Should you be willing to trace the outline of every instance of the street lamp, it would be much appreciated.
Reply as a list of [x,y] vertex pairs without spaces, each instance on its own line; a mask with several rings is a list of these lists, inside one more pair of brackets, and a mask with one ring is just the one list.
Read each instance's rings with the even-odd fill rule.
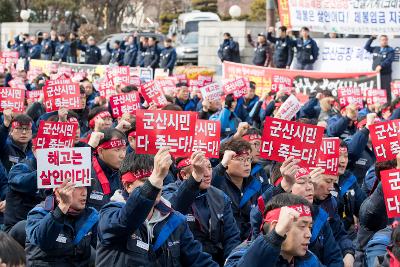
[[238,5],[234,5],[230,7],[229,11],[229,15],[230,15],[232,19],[236,19],[236,18],[240,17],[241,13],[241,9]]
[[20,14],[20,18],[24,21],[22,22],[27,22],[30,16],[30,11],[28,10],[21,10]]

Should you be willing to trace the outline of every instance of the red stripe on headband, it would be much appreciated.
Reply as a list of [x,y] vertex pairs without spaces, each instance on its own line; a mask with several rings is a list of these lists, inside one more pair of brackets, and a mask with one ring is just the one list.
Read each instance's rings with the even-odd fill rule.
[[134,182],[141,179],[150,177],[152,173],[152,170],[138,170],[134,172],[128,172],[124,174],[121,176],[121,180],[124,182]]
[[187,158],[182,160],[178,163],[177,168],[180,169],[191,165],[191,161],[190,158]]
[[78,119],[74,117],[70,117],[68,120],[68,122],[72,123],[79,124],[79,123]]
[[297,180],[305,176],[309,176],[310,174],[308,170],[304,168],[300,168],[295,175],[295,180]]
[[89,127],[93,129],[95,126],[95,120],[98,118],[102,118],[102,119],[107,118],[109,118],[107,117],[112,118],[111,114],[107,111],[103,111],[99,113],[94,116],[89,122]]
[[19,122],[15,121],[13,123],[12,121],[11,127],[14,128],[25,126],[29,127],[30,128],[32,127],[32,123],[27,123],[23,124]]
[[242,138],[247,141],[249,142],[252,141],[257,140],[261,140],[261,136],[257,134],[251,134],[247,135],[244,135]]
[[122,139],[113,139],[108,141],[107,141],[98,146],[97,148],[109,149],[125,147],[126,145],[126,141]]
[[347,153],[348,151],[347,147],[339,147],[339,152],[342,153]]
[[[303,205],[299,204],[301,205],[296,205],[290,206],[288,207],[295,210],[300,213],[299,217],[303,217],[307,216],[308,217],[312,216],[311,213],[311,209],[307,206]],[[274,221],[278,221],[281,209],[282,208],[278,208],[270,211],[265,215],[264,220],[265,223],[269,223]]]
[[128,136],[129,137],[136,137],[136,131],[131,131]]

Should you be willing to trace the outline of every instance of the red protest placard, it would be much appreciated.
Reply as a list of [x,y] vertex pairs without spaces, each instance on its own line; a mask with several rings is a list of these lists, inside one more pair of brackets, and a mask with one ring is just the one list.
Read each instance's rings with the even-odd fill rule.
[[391,82],[391,91],[394,98],[398,97],[399,95],[400,97],[400,81],[399,80]]
[[15,78],[9,81],[9,83],[10,87],[15,88],[23,89],[26,90],[26,88],[24,80],[21,78]]
[[15,112],[23,112],[25,108],[24,104],[25,96],[25,90],[17,88],[5,87],[0,87],[0,110],[2,111],[5,109],[11,109]]
[[110,103],[112,114],[114,118],[118,118],[122,116],[124,113],[135,114],[137,110],[141,108],[140,97],[138,92],[133,92],[129,93],[116,95],[110,97]]
[[135,86],[139,88],[141,86],[141,82],[140,77],[136,76],[131,76],[130,79],[129,85],[130,83],[130,85]]
[[370,137],[374,148],[374,152],[376,157],[377,162],[381,162],[390,160],[395,159],[397,154],[400,153],[400,139],[399,135],[400,131],[400,119],[384,122],[376,123],[369,126],[370,133]]
[[221,87],[217,83],[213,83],[202,87],[200,89],[203,99],[208,99],[209,101],[220,100],[223,95],[223,91]]
[[154,103],[158,108],[161,108],[168,104],[167,100],[164,95],[160,87],[156,81],[151,81],[141,86],[140,91],[141,94],[148,104]]
[[205,157],[210,158],[219,158],[220,138],[220,121],[200,120],[196,120],[196,128],[195,137],[193,145],[193,151],[197,151],[199,150],[205,152]]
[[41,163],[37,167],[37,184],[38,188],[58,188],[64,181],[68,179],[76,186],[91,186],[91,148],[87,147],[76,147],[74,148],[58,148],[38,149],[36,155],[37,161]]
[[226,82],[222,87],[225,95],[232,94],[233,94],[235,99],[237,99],[247,94],[248,89],[249,87],[249,83],[247,79],[245,78],[241,78]]
[[202,86],[204,86],[212,83],[213,81],[213,76],[202,75],[198,75],[197,79]]
[[324,171],[325,174],[332,175],[338,175],[339,159],[339,153],[340,139],[338,138],[323,138],[322,141],[319,153],[318,154],[318,161],[316,167],[321,167]]
[[368,89],[370,90],[366,90],[366,101],[367,105],[379,104],[382,105],[386,103],[387,103],[387,95],[386,90],[376,89]]
[[78,127],[78,123],[60,122],[44,121],[40,121],[38,132],[36,138],[36,149],[49,148],[73,147],[76,134]]
[[398,169],[389,170],[381,171],[381,179],[384,196],[387,214],[389,218],[393,218],[400,217],[400,170]]
[[43,95],[43,91],[41,90],[34,90],[30,91],[26,91],[26,95],[27,99],[28,99],[32,102],[37,102]]
[[116,91],[114,86],[112,80],[110,80],[106,77],[101,81],[100,81],[98,90],[100,94],[100,96],[104,98],[108,98],[111,96],[116,94]]
[[195,131],[196,127],[197,113],[193,112],[187,112],[156,110],[137,110],[136,115],[136,153],[141,154],[156,154],[161,147],[167,146],[171,147],[172,154],[176,157],[186,157],[190,156],[192,152],[193,142],[195,138]]
[[271,91],[274,92],[282,91],[287,91],[287,89],[293,87],[293,79],[289,77],[281,75],[274,74],[272,77]]
[[355,104],[358,108],[362,108],[363,106],[363,99],[362,92],[360,88],[348,87],[343,87],[338,89],[338,93],[339,101],[341,106],[346,106],[351,104]]
[[289,157],[292,156],[297,159],[301,159],[300,166],[303,167],[314,167],[317,162],[317,158],[325,128],[322,127],[306,124],[283,120],[270,117],[266,117],[260,152],[260,157],[261,157],[279,162],[282,162]]
[[19,56],[18,52],[14,51],[1,51],[0,54],[0,63],[3,64],[7,64],[11,63],[12,64],[16,64],[18,62],[18,58]]
[[81,109],[80,89],[79,84],[73,83],[68,79],[65,80],[46,81],[46,85],[43,88],[44,99],[44,103],[47,112],[56,111],[63,107],[69,109]]
[[167,78],[165,78],[157,80],[156,83],[162,91],[164,95],[175,96],[176,90],[176,81],[174,77],[170,77],[173,79]]
[[127,66],[115,66],[108,70],[106,74],[108,79],[112,81],[114,86],[118,85],[125,86],[130,84],[130,68]]

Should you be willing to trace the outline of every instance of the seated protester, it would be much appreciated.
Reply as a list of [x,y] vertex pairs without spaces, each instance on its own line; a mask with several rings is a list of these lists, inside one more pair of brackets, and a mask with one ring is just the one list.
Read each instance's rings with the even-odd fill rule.
[[263,96],[260,98],[264,99],[264,103],[261,105],[259,113],[260,121],[262,125],[267,117],[270,116],[275,116],[277,113],[281,105],[286,101],[289,96],[281,91],[279,91],[275,96],[274,100],[269,102],[267,106],[266,103],[267,94]]
[[182,83],[178,83],[176,86],[177,90],[176,98],[175,100],[175,104],[181,107],[183,111],[196,111],[196,108],[198,100],[197,97],[194,99],[190,99],[190,92],[186,84]]
[[[9,190],[6,195],[6,205],[4,213],[4,230],[10,234],[15,239],[24,247],[25,245],[25,235],[26,237],[25,228],[26,220],[28,212],[38,204],[45,199],[45,192],[42,190],[38,190],[37,185],[37,162],[35,157],[23,160],[11,169],[8,176]],[[33,144],[33,151],[35,151],[35,144]]]
[[261,192],[266,191],[271,185],[267,174],[264,168],[266,163],[260,157],[261,133],[259,129],[249,127],[248,123],[244,122],[240,122],[239,126],[237,131],[233,137],[235,139],[243,139],[251,144],[251,148],[252,150],[251,155],[253,159],[251,169],[251,176],[257,179],[261,182],[262,186]]
[[400,266],[400,225],[398,221],[397,221],[392,225],[393,229],[391,232],[391,244],[387,247],[386,252],[387,250],[386,254],[378,256],[372,266],[383,266],[388,267],[395,266]]
[[395,221],[393,224],[375,233],[371,239],[368,242],[365,249],[365,258],[366,266],[386,266],[381,264],[386,260],[387,266],[391,266],[389,264],[390,257],[385,257],[391,255],[391,252],[388,247],[390,246],[392,233],[396,230],[396,225],[398,225],[398,221]]
[[[271,198],[286,191],[294,195],[297,195],[303,197],[313,204],[314,191],[314,187],[311,180],[311,176],[307,169],[297,167],[298,160],[289,157],[280,168],[284,174],[279,186],[272,187],[263,193],[263,195],[258,198],[258,206],[252,208],[251,213],[251,220],[253,239],[257,238],[260,232],[260,227],[262,223],[262,216],[265,205]],[[343,266],[342,253],[334,237],[328,221],[328,215],[323,209],[316,205],[313,205],[313,222],[312,234],[309,246],[309,249],[318,257],[322,264],[332,267],[337,266]]]
[[94,107],[96,103],[96,98],[100,96],[99,92],[98,92],[94,89],[93,84],[87,79],[85,79],[81,81],[81,86],[83,87],[86,97],[86,106],[90,109]]
[[333,107],[333,97],[331,91],[327,90],[322,90],[324,91],[319,92],[314,96],[311,95],[309,99],[299,111],[299,118],[317,119],[319,121],[326,121],[335,114]]
[[104,204],[108,203],[115,191],[122,188],[122,185],[120,181],[120,172],[118,171],[126,154],[126,138],[123,132],[116,129],[107,129],[100,132],[94,132],[89,140],[89,144],[91,147],[96,149],[92,158],[92,184],[88,191],[88,206],[93,207],[99,210]]
[[111,58],[109,63],[113,65],[121,66],[123,65],[124,57],[124,52],[125,52],[121,47],[121,42],[117,40],[113,42],[113,48],[110,47],[110,42],[108,41],[106,45],[106,47],[107,51],[111,54]]
[[237,104],[237,100],[233,98],[233,94],[228,94],[225,98],[225,104],[224,108],[220,111],[212,115],[209,119],[212,120],[216,120],[220,121],[221,125],[221,139],[232,136],[235,133],[238,126],[241,121],[235,114],[234,111]]
[[341,110],[341,114],[334,115],[327,120],[327,125],[326,132],[328,137],[338,137],[342,139],[348,138],[353,135],[356,131],[356,127],[355,123],[357,120],[358,112],[357,107],[353,104],[351,104]]
[[211,164],[209,160],[205,158],[202,152],[197,151],[192,154],[191,158],[180,158],[177,163],[179,180],[163,188],[163,196],[170,201],[173,208],[185,215],[188,224],[196,240],[202,243],[203,250],[212,256],[214,261],[223,266],[224,261],[231,252],[233,248],[240,244],[240,233],[233,215],[230,200],[223,191],[211,186],[212,172]]
[[218,266],[209,255],[203,252],[199,242],[195,240],[187,225],[185,217],[171,208],[171,204],[161,196],[161,189],[165,178],[172,163],[169,147],[162,147],[154,157],[147,155],[137,155],[133,152],[127,155],[121,166],[122,180],[124,191],[119,190],[114,195],[111,202],[103,207],[100,212],[99,231],[96,261],[96,266],[158,266]]
[[21,267],[25,266],[26,260],[25,252],[23,247],[11,237],[4,232],[0,231],[0,266],[5,267]]
[[365,249],[368,242],[376,232],[385,228],[389,224],[389,220],[387,216],[385,203],[381,181],[381,171],[400,168],[400,157],[398,154],[397,161],[393,160],[384,162],[377,162],[375,166],[375,171],[377,178],[369,196],[365,199],[360,208],[359,215],[359,229],[357,233],[357,239],[355,243],[357,249],[356,266],[364,266],[360,264],[364,263]]
[[348,152],[346,143],[343,140],[340,145],[339,151],[340,151],[338,172],[339,176],[338,183],[335,183],[335,190],[331,192],[337,201],[338,213],[341,218],[343,223],[346,230],[355,237],[356,233],[356,227],[354,224],[354,217],[359,217],[360,206],[367,196],[361,189],[358,184],[356,176],[350,171],[346,170],[348,163]]
[[228,258],[225,265],[227,267],[240,267],[283,266],[306,266],[311,267],[322,266],[317,257],[311,252],[308,249],[311,237],[311,230],[313,225],[311,204],[305,199],[299,196],[284,193],[276,196],[268,202],[265,209],[262,227],[262,232],[253,242],[246,241],[235,249]]
[[32,159],[33,158],[32,147],[32,119],[28,116],[24,114],[15,115],[14,117],[11,109],[4,109],[3,112],[3,124],[0,125],[0,149],[1,153],[0,158],[2,163],[8,172],[12,166],[18,163],[22,160],[27,158]]
[[199,112],[199,119],[207,120],[213,115],[221,109],[221,102],[217,100],[214,100],[210,101],[207,99],[203,99],[201,103],[201,109]]
[[91,252],[91,248],[96,246],[97,223],[99,218],[98,212],[93,208],[86,207],[87,193],[87,187],[76,187],[70,180],[65,180],[59,188],[54,189],[54,196],[50,196],[43,202],[30,211],[27,218],[26,233],[27,233],[26,246],[27,266],[89,266]]
[[89,123],[88,123],[90,130],[84,134],[85,138],[82,140],[88,142],[90,138],[91,133],[94,132],[99,132],[107,129],[112,128],[113,122],[112,116],[107,107],[101,106],[91,109],[88,118]]
[[361,120],[357,125],[359,130],[350,138],[345,141],[348,143],[348,150],[349,168],[357,178],[357,184],[361,185],[366,174],[369,168],[375,163],[376,159],[369,134],[369,126],[375,123],[381,121],[376,118],[376,113],[369,113],[366,118]]
[[386,120],[391,120],[400,119],[400,97],[398,97],[391,102],[393,103],[389,103],[390,105],[390,109],[391,113],[389,118],[383,118]]
[[241,234],[241,239],[242,241],[250,237],[250,211],[252,206],[255,205],[258,197],[261,193],[262,184],[259,180],[251,176],[251,165],[252,161],[251,150],[251,145],[246,141],[233,139],[221,145],[221,157],[223,156],[221,161],[213,170],[212,185],[221,190],[232,200],[232,208],[233,214]]
[[250,82],[250,86],[246,94],[242,97],[241,97],[237,100],[237,104],[235,108],[235,113],[243,122],[247,122],[250,124],[252,123],[252,119],[250,117],[250,113],[256,104],[259,100],[259,98],[256,94],[255,92],[256,90],[256,86],[254,82]]

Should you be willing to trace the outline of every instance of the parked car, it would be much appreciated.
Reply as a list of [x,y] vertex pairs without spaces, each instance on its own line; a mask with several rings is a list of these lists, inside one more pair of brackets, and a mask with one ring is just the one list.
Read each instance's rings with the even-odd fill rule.
[[180,44],[176,47],[177,55],[177,64],[190,64],[197,65],[198,61],[198,50],[199,46],[198,41],[198,32],[188,32],[190,33],[186,34],[184,38]]

